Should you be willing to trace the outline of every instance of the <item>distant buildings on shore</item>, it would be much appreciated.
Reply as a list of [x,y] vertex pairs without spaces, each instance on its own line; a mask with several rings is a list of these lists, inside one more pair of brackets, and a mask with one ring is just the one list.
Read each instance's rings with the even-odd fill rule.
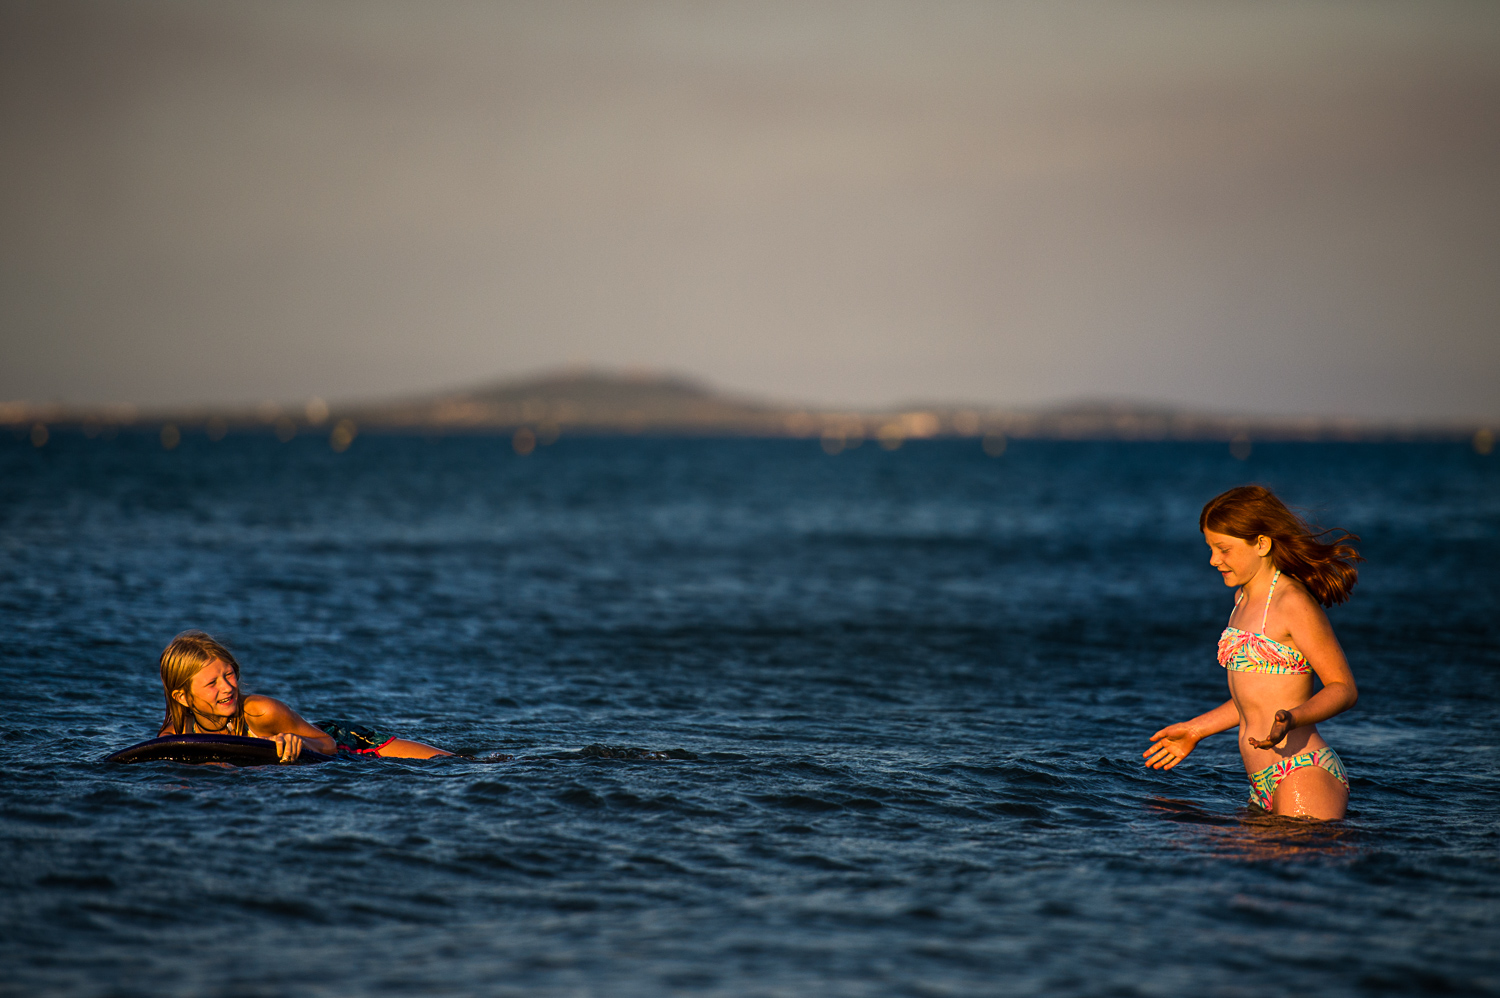
[[870,439],[891,450],[908,440],[941,437],[982,437],[987,451],[1003,451],[1005,439],[1219,440],[1248,449],[1250,441],[1470,439],[1481,454],[1493,449],[1494,430],[1471,421],[1390,423],[1313,417],[1277,418],[1208,414],[1126,403],[1094,403],[1034,409],[950,406],[916,406],[885,410],[832,410],[783,406],[721,394],[700,383],[677,377],[586,372],[549,375],[448,394],[389,401],[330,405],[317,398],[295,409],[271,403],[236,409],[185,408],[149,410],[128,406],[76,407],[0,402],[0,425],[44,442],[50,427],[77,428],[90,435],[109,434],[124,428],[159,428],[164,446],[173,447],[184,429],[200,430],[217,439],[232,431],[260,430],[287,439],[305,432],[327,433],[334,450],[344,450],[360,431],[512,434],[520,451],[527,441],[546,444],[563,435],[739,436],[818,438],[830,454]]

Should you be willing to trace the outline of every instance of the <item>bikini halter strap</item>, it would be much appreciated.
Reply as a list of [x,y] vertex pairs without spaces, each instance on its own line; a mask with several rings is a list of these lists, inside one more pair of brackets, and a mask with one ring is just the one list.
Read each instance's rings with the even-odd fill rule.
[[1264,634],[1266,621],[1268,617],[1269,609],[1276,582],[1281,574],[1279,568],[1275,570],[1268,592],[1261,628],[1261,633]]

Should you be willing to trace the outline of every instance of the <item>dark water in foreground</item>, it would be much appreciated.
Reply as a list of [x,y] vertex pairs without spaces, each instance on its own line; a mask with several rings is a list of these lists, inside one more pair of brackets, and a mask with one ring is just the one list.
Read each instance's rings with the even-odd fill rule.
[[[44,449],[0,439],[0,993],[104,996],[587,995],[1181,995],[1500,993],[1500,462],[1456,445],[1262,445],[1242,464],[1218,445],[1016,443],[998,460],[966,441],[822,455],[815,442],[564,440],[523,460],[502,439],[367,438],[337,456],[320,439],[188,438],[170,454],[146,436],[93,441],[60,433]],[[1170,775],[1141,769],[1145,736],[1226,696],[1212,650],[1231,603],[1194,531],[1198,506],[1219,489],[1258,479],[1363,535],[1369,560],[1353,603],[1332,613],[1364,694],[1356,711],[1322,726],[1353,778],[1352,816],[1336,828],[1251,816],[1232,735],[1218,736]],[[205,627],[238,649],[248,690],[283,697],[309,716],[344,715],[467,752],[543,755],[596,743],[689,749],[697,761],[372,762],[239,770],[160,764],[106,768],[102,754],[154,734],[162,710],[154,658],[174,632]]]

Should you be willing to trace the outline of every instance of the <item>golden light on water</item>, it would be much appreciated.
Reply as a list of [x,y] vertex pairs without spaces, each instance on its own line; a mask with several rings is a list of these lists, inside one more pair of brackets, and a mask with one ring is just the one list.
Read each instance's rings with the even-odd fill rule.
[[355,422],[346,418],[338,421],[330,433],[329,438],[330,448],[336,453],[342,453],[348,449],[357,434],[357,428]]
[[39,448],[45,446],[49,439],[49,432],[46,426],[39,422],[33,425],[30,432],[30,439],[34,447]]
[[[1201,855],[1241,861],[1265,862],[1301,858],[1339,859],[1358,855],[1359,845],[1352,830],[1336,822],[1315,822],[1254,813],[1238,820],[1212,821],[1181,821],[1185,817],[1211,818],[1194,803],[1157,796],[1146,803],[1148,812],[1179,823],[1175,848],[1191,850]],[[1242,894],[1231,899],[1230,906],[1265,917],[1278,913],[1278,904],[1262,899],[1258,900]]]
[[1488,455],[1493,451],[1495,440],[1494,433],[1487,428],[1482,428],[1473,435],[1472,444],[1474,451],[1481,455]]
[[901,418],[901,425],[904,436],[912,438],[929,438],[937,435],[941,428],[941,423],[938,417],[930,412],[909,412],[903,414]]
[[521,456],[530,455],[535,449],[537,442],[536,434],[528,427],[522,427],[513,434],[512,445],[515,452]]
[[175,424],[167,423],[162,426],[159,436],[161,444],[164,449],[169,451],[175,449],[181,441],[181,434],[179,429]]
[[905,434],[901,425],[897,423],[888,423],[879,428],[877,435],[877,440],[882,448],[889,451],[893,451],[901,447],[905,438]]
[[329,407],[321,398],[315,397],[307,402],[304,410],[308,423],[313,426],[321,426],[329,417]]
[[858,448],[864,441],[865,430],[864,417],[856,413],[838,413],[825,415],[820,436],[820,445],[824,452],[830,455],[835,455],[843,451]]

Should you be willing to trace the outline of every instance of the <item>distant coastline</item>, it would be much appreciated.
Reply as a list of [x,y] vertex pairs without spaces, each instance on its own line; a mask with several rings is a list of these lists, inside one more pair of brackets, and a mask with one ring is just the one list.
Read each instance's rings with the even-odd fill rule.
[[828,450],[872,439],[890,448],[912,439],[963,437],[1002,439],[1274,441],[1365,440],[1471,440],[1482,453],[1493,449],[1494,429],[1475,420],[1387,422],[1319,417],[1264,417],[1208,413],[1121,402],[1096,402],[1035,408],[946,405],[916,405],[879,409],[831,409],[782,405],[725,394],[695,380],[674,376],[571,371],[501,382],[469,390],[402,399],[329,405],[317,399],[296,408],[264,402],[261,406],[213,409],[202,407],[67,406],[18,402],[0,403],[0,425],[43,439],[53,428],[80,429],[90,435],[159,427],[164,443],[184,431],[205,431],[212,437],[253,430],[273,432],[285,439],[305,432],[327,432],[335,449],[343,449],[357,432],[470,433],[528,434],[543,444],[563,435],[723,436],[821,438]]

